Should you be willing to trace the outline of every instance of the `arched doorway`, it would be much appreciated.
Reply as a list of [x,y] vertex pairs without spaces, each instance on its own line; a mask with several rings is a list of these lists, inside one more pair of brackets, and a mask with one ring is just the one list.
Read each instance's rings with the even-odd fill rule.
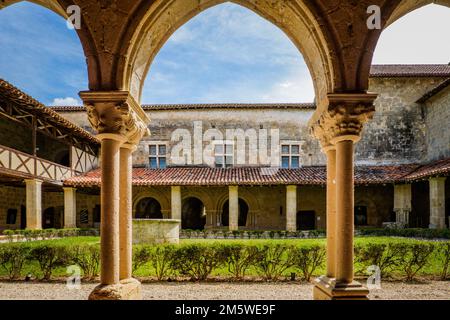
[[183,201],[182,210],[182,229],[203,230],[205,226],[206,222],[206,216],[205,207],[202,201],[194,197],[190,197]]
[[144,198],[139,201],[136,206],[135,218],[138,219],[162,219],[163,217],[161,210],[161,205],[156,199],[148,197],[150,198]]
[[55,208],[53,207],[51,207],[44,210],[42,216],[42,228],[44,229],[55,228],[55,224],[56,220],[55,213]]
[[[239,210],[238,225],[240,227],[245,227],[247,224],[247,218],[249,210],[249,206],[247,204],[243,199],[239,198],[239,207],[238,205]],[[229,200],[227,200],[224,204],[222,210],[222,226],[229,226]]]

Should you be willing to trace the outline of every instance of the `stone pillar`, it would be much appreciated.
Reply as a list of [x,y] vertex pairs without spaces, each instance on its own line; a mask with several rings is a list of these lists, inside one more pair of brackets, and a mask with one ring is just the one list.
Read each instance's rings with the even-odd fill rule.
[[297,231],[297,220],[297,186],[295,185],[290,185],[286,187],[286,231],[293,232]]
[[182,204],[181,191],[181,187],[179,186],[172,186],[171,189],[171,219],[181,220],[182,216]]
[[399,227],[407,227],[409,224],[409,216],[412,209],[412,204],[411,206],[412,198],[411,185],[407,184],[402,185],[394,185],[394,211],[396,214],[396,225]]
[[25,180],[26,186],[26,228],[34,230],[42,229],[42,181],[34,179]]
[[354,213],[354,161],[353,157],[354,151],[353,141],[348,139],[340,139],[335,141],[336,147],[336,235],[336,239],[335,243],[336,247],[336,281],[340,283],[350,284],[353,280],[353,259]]
[[64,192],[64,228],[76,228],[76,189],[74,188],[63,188]]
[[[366,94],[340,93],[328,95],[328,109],[324,111],[319,119],[312,127],[312,134],[318,138],[328,157],[327,170],[327,252],[328,259],[327,268],[327,276],[320,277],[315,280],[314,293],[314,299],[320,300],[353,299],[366,299],[369,291],[359,283],[354,281],[353,270],[354,207],[354,144],[360,140],[360,135],[363,129],[363,125],[372,117],[375,110],[373,102],[378,95],[372,94]],[[334,159],[336,159],[334,171]]]
[[205,228],[208,229],[212,229],[217,227],[217,211],[215,210],[206,210],[206,223]]
[[120,203],[119,226],[120,248],[120,280],[123,280],[132,278],[132,152],[136,150],[136,147],[130,144],[123,144],[120,149]]
[[326,199],[327,203],[326,210],[326,223],[327,245],[327,276],[330,278],[335,278],[336,274],[336,248],[335,244],[336,238],[336,178],[336,150],[334,146],[330,146],[323,149],[327,157],[327,182]]
[[430,223],[429,227],[432,229],[442,229],[446,228],[445,201],[445,184],[446,178],[444,177],[429,178],[430,200]]
[[120,147],[124,141],[122,136],[115,135],[107,135],[102,137],[101,144],[101,168],[102,172],[101,193],[101,225],[100,229],[101,237],[101,270],[100,274],[101,284],[106,285],[113,285],[118,284],[120,279],[119,274],[120,265],[119,244],[120,240],[119,229],[120,195],[120,189],[119,184],[120,178]]
[[131,179],[131,151],[126,145],[136,146],[144,135],[149,135],[148,125],[150,121],[141,107],[127,91],[102,91],[100,92],[81,92],[80,96],[83,100],[86,107],[90,123],[99,133],[98,137],[101,142],[101,170],[102,174],[101,191],[101,267],[100,274],[101,284],[95,288],[88,298],[92,300],[120,300],[141,299],[141,285],[137,280],[131,279],[131,246],[131,194],[132,190]]
[[163,219],[171,219],[171,210],[169,209],[163,209],[162,208],[161,213],[163,217]]
[[232,231],[238,230],[239,226],[238,224],[239,214],[239,201],[238,190],[238,186],[229,186],[229,230]]

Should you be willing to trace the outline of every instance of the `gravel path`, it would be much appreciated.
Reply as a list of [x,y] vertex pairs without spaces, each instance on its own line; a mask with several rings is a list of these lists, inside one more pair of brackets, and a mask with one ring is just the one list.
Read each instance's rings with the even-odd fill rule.
[[[260,299],[267,300],[301,300],[312,299],[312,286],[308,284],[278,283],[202,283],[198,284],[192,283],[156,283],[143,285],[143,291],[144,299],[149,300],[208,300],[212,299],[221,300],[256,300]],[[86,300],[90,292],[96,284],[83,284],[80,290],[68,290],[64,284],[58,283],[28,283],[20,282],[16,283],[0,282],[0,300],[16,299],[33,300]],[[409,284],[388,282],[384,283],[381,290],[372,290],[370,299],[382,299],[386,300],[399,299],[416,300],[441,299],[450,300],[450,282],[437,282],[431,281],[424,284]]]

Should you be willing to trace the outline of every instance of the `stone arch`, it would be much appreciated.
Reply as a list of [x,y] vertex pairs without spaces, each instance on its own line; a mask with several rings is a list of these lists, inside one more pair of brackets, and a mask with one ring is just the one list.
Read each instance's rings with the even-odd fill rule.
[[[238,195],[240,199],[244,200],[247,204],[249,208],[249,212],[259,212],[260,208],[260,205],[257,199],[251,192],[244,189],[240,188],[238,192]],[[222,212],[222,209],[224,205],[228,200],[229,196],[228,192],[222,195],[217,199],[216,204],[216,208],[217,212]]]
[[202,201],[203,205],[204,205],[206,210],[209,211],[213,209],[214,208],[212,199],[208,193],[207,191],[199,190],[188,190],[182,189],[182,203],[184,202],[183,201],[189,198],[196,198]]
[[182,211],[181,228],[186,229],[203,230],[206,225],[206,207],[204,202],[199,198],[195,196],[189,196],[182,199]]
[[0,10],[7,7],[17,3],[22,2],[24,1],[33,3],[39,5],[48,9],[58,14],[64,18],[65,18],[69,17],[66,11],[57,1],[51,0],[5,0],[0,2]]
[[361,88],[368,88],[369,77],[373,56],[381,34],[383,30],[405,15],[424,6],[435,3],[443,6],[450,7],[450,0],[397,0],[395,1],[388,1],[382,9],[382,30],[372,30],[368,32],[365,38],[365,44],[364,46],[366,49],[359,60],[358,75],[358,80]]
[[386,28],[397,21],[399,19],[411,12],[415,10],[419,9],[430,4],[435,4],[450,7],[450,0],[403,0],[395,9],[390,16],[387,21],[385,27]]
[[[86,60],[88,77],[89,89],[92,90],[97,90],[101,88],[102,84],[101,68],[94,39],[86,22],[82,17],[81,29],[75,30],[82,46]],[[67,8],[75,3],[71,0],[58,0],[60,1],[52,0],[4,0],[0,2],[0,10],[1,10],[15,4],[23,1],[32,3],[46,8],[62,17],[64,19],[68,18]]]
[[136,204],[136,211],[134,215],[135,220],[136,219],[161,219],[163,218],[163,214],[161,205],[159,201],[154,198],[150,197],[149,197],[139,200]]
[[322,31],[322,27],[303,0],[297,0],[282,2],[267,0],[256,1],[250,0],[185,0],[181,1],[173,0],[157,0],[139,11],[135,24],[129,27],[120,55],[125,58],[120,61],[117,74],[117,87],[130,91],[136,101],[140,101],[144,82],[153,60],[164,44],[175,31],[198,14],[214,6],[229,2],[243,6],[261,16],[278,27],[288,36],[303,55],[310,71],[314,83],[317,103],[321,106],[325,101],[326,94],[341,86],[341,77],[335,51],[330,47],[331,41],[327,41],[328,33],[326,36]]
[[138,203],[142,200],[146,198],[152,198],[159,202],[161,206],[161,210],[163,213],[166,212],[170,212],[170,202],[168,198],[160,192],[150,188],[140,192],[136,195],[133,198],[133,217],[135,216],[137,208]]

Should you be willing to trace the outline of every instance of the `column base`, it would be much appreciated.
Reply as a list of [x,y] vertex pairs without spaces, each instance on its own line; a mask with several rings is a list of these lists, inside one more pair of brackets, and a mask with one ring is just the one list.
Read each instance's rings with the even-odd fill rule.
[[122,280],[119,284],[111,285],[99,285],[93,290],[89,296],[88,300],[142,300],[142,287],[140,282],[133,278]]
[[317,278],[314,282],[313,296],[314,300],[369,300],[368,296],[369,290],[361,285],[359,282],[354,281],[349,284],[342,284],[336,283],[335,279],[332,279],[325,276]]

